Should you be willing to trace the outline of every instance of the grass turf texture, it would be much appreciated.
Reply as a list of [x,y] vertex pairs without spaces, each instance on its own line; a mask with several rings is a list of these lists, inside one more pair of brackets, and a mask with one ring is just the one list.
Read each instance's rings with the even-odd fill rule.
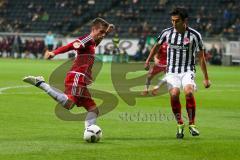
[[[54,109],[56,103],[39,89],[33,87],[25,88],[10,88],[2,91],[0,95],[0,158],[5,160],[12,159],[83,159],[157,159],[211,160],[213,159],[222,160],[239,159],[240,155],[240,99],[240,67],[223,67],[209,66],[209,73],[213,86],[209,89],[204,89],[202,83],[202,75],[198,67],[197,82],[199,91],[195,94],[197,103],[197,125],[201,133],[200,137],[191,137],[186,126],[185,131],[185,136],[183,140],[178,140],[175,138],[176,122],[171,119],[148,121],[143,117],[152,113],[162,113],[170,117],[171,113],[171,109],[169,105],[169,95],[165,95],[147,98],[138,98],[136,106],[132,107],[129,106],[119,98],[119,103],[116,109],[98,119],[98,125],[103,129],[103,137],[100,143],[94,144],[85,143],[82,138],[84,122],[68,122],[60,120],[55,116]],[[24,75],[43,75],[47,79],[55,68],[64,62],[62,61],[20,60],[0,59],[0,88],[27,85],[20,80]],[[110,70],[110,65],[105,63],[93,87],[108,91],[115,91],[111,85]],[[185,103],[183,95],[181,95],[182,103],[182,112],[186,117]],[[142,117],[139,119],[134,118],[135,115],[140,113]],[[128,118],[123,116],[128,113]],[[132,120],[129,116],[133,116]]]

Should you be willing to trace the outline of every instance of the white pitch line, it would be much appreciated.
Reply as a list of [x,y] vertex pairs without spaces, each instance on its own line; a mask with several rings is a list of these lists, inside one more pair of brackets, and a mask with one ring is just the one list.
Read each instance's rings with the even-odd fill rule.
[[18,85],[16,86],[12,86],[4,87],[0,88],[0,94],[3,94],[3,91],[10,90],[8,89],[22,88],[28,88],[33,86],[27,85]]
[[45,94],[47,93],[41,92],[12,92],[10,93],[0,93],[0,95],[36,95]]

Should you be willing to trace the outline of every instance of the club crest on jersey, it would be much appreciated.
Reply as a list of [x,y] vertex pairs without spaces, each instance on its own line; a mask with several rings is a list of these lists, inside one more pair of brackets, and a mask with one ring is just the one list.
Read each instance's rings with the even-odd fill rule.
[[80,42],[74,42],[73,45],[74,48],[79,48],[81,44]]
[[185,37],[187,38],[184,38],[183,43],[185,45],[189,44],[190,42],[189,38]]

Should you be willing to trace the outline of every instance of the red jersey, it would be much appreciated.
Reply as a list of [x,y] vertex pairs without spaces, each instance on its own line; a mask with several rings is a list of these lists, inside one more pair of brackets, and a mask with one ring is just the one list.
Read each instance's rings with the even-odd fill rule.
[[76,40],[70,43],[65,46],[60,47],[52,52],[56,55],[62,53],[69,52],[67,51],[75,50],[77,53],[77,57],[76,57],[70,70],[70,72],[77,72],[82,74],[86,77],[85,78],[91,81],[92,79],[92,70],[91,72],[94,63],[95,57],[95,50],[96,44],[90,35],[87,35],[80,37]]
[[166,66],[167,62],[167,46],[168,46],[167,42],[164,42],[159,49],[158,53],[155,55],[155,57],[157,60],[157,64],[162,66]]

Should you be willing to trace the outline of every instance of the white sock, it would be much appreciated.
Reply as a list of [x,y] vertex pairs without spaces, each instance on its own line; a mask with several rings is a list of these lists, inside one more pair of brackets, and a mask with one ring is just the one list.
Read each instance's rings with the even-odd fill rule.
[[51,96],[51,97],[62,105],[64,106],[66,103],[68,99],[67,95],[63,93],[63,92],[59,90],[54,88],[54,89],[49,85],[47,83],[43,82],[39,85],[39,88],[43,89],[47,94]]
[[88,112],[85,120],[85,128],[86,128],[91,125],[96,124],[96,122],[97,114],[94,112]]

